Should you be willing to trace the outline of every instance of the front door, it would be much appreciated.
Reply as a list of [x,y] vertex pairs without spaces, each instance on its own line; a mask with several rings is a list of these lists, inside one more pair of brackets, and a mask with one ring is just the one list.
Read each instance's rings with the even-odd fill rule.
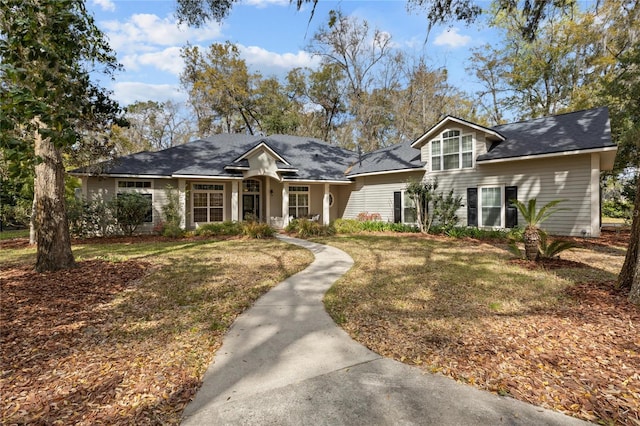
[[242,221],[259,221],[261,217],[260,199],[261,187],[261,182],[256,179],[248,179],[243,181],[242,188]]
[[244,221],[253,220],[260,220],[260,194],[243,194],[243,213],[242,217]]

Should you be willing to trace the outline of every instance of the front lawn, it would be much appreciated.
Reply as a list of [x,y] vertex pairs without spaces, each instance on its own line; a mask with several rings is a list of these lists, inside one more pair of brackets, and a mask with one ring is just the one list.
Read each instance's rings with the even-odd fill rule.
[[345,250],[355,259],[355,267],[331,288],[325,297],[325,304],[332,317],[355,339],[378,353],[434,373],[438,372],[475,386],[592,421],[636,425],[640,424],[640,311],[612,288],[624,259],[626,243],[612,234],[600,240],[577,240],[582,248],[561,255],[567,261],[548,263],[543,269],[524,261],[515,261],[502,243],[407,235],[362,235],[328,237],[321,241]]
[[283,279],[305,268],[314,259],[309,251],[274,240],[187,240],[165,241],[153,239],[122,239],[75,243],[73,247],[79,268],[39,275],[32,271],[36,250],[21,240],[1,241],[2,261],[0,268],[0,424],[177,424],[184,408],[199,387],[204,372],[233,320],[260,296]]

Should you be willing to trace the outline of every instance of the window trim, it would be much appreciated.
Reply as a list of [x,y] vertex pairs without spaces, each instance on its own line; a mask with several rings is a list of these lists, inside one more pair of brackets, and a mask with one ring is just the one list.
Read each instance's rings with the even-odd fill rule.
[[[418,224],[417,217],[417,209],[415,205],[415,202],[411,201],[407,193],[406,189],[403,189],[399,192],[401,192],[401,223],[407,225],[416,225]],[[414,209],[414,215],[416,219],[414,222],[407,222],[405,218],[405,210],[406,208],[410,208]],[[406,199],[409,199],[413,205],[414,206],[407,206],[405,202]]]
[[[222,183],[197,182],[191,184],[190,193],[190,205],[191,221],[193,226],[199,226],[199,224],[214,223],[220,223],[226,221],[226,185]],[[195,220],[195,208],[204,208],[206,207],[196,207],[194,204],[194,193],[207,193],[207,207],[206,205],[207,214],[207,222],[200,222]],[[222,206],[211,206],[209,194],[213,193],[222,193]],[[211,216],[210,208],[222,209],[222,221],[211,221]],[[215,185],[213,186],[221,185],[223,189],[196,189],[196,185]]]
[[[493,229],[505,229],[505,187],[498,185],[485,185],[483,186],[478,186],[478,205],[477,209],[478,221],[478,228]],[[500,224],[497,226],[487,226],[483,224],[483,198],[482,194],[484,189],[493,189],[496,188],[500,190]]]
[[[288,210],[287,214],[291,217],[298,218],[311,215],[310,206],[311,202],[310,187],[309,185],[290,185],[288,189]],[[303,206],[299,205],[298,200],[298,196],[298,195],[307,194],[307,205]],[[307,215],[299,215],[299,208],[301,207],[307,209]],[[291,203],[292,195],[296,197],[296,205],[292,207]],[[291,214],[291,209],[294,208],[296,214],[294,215]],[[306,190],[299,190],[299,188],[306,188]]]
[[[476,137],[475,132],[464,132],[462,128],[446,128],[441,131],[437,137],[429,141],[429,172],[444,172],[457,170],[474,169],[476,162]],[[458,131],[459,135],[455,136],[458,140],[458,167],[456,168],[444,169],[444,135],[449,132]],[[434,166],[433,143],[438,141],[440,149],[440,152],[437,157],[438,159],[439,169],[434,169],[433,164]],[[471,151],[463,151],[463,137],[471,136]],[[471,153],[471,166],[467,167],[463,167],[463,154],[467,153]],[[446,139],[452,138],[450,135]]]

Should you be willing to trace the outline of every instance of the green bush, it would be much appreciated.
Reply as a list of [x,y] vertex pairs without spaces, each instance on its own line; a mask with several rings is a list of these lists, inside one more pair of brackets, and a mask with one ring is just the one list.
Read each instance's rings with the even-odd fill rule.
[[248,237],[257,239],[273,237],[276,231],[269,225],[265,223],[257,222],[249,221],[251,222],[243,222],[243,234]]
[[243,227],[241,223],[237,222],[229,221],[218,223],[208,223],[200,226],[194,231],[194,235],[199,236],[235,236],[244,234]]
[[333,223],[334,228],[336,233],[341,234],[350,234],[357,233],[362,231],[360,224],[363,223],[353,219],[336,219]]
[[134,234],[138,227],[144,223],[148,218],[148,213],[151,206],[151,201],[140,193],[119,193],[113,201],[115,208],[115,215],[117,224],[124,234],[129,236]]
[[31,202],[25,200],[21,200],[15,205],[3,204],[0,209],[0,219],[2,222],[4,227],[23,228],[28,227],[29,225],[31,213]]
[[115,232],[115,219],[113,213],[115,206],[113,202],[105,202],[101,200],[88,201],[73,197],[66,200],[67,212],[70,234],[75,237],[109,236]]
[[165,223],[161,234],[162,236],[172,238],[182,238],[185,234],[185,232],[180,226],[173,223]]

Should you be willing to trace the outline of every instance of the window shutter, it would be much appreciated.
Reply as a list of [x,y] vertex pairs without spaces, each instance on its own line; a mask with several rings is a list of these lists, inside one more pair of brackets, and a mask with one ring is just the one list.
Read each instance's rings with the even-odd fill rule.
[[506,186],[505,189],[505,217],[506,221],[505,226],[507,228],[513,228],[517,226],[517,215],[518,211],[515,205],[510,200],[517,200],[517,186]]
[[394,192],[394,223],[400,223],[402,220],[402,193],[400,192]]
[[478,226],[478,188],[467,188],[467,226]]

